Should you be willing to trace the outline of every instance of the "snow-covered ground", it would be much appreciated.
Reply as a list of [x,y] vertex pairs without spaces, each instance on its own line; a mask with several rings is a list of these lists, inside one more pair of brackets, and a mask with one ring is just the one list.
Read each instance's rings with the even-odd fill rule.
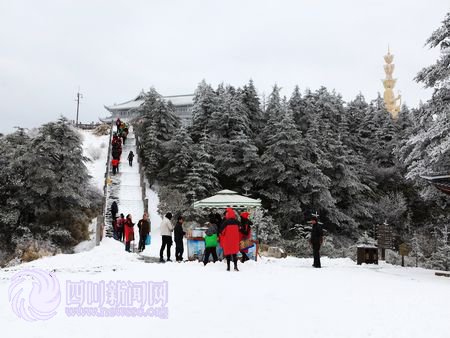
[[[433,271],[414,268],[404,268],[383,264],[376,266],[358,266],[349,259],[323,259],[323,269],[311,268],[312,260],[291,258],[278,260],[264,258],[256,262],[247,262],[240,266],[240,272],[226,272],[224,263],[209,264],[205,267],[198,262],[157,264],[141,262],[138,255],[124,252],[122,244],[107,237],[98,248],[77,254],[49,257],[0,271],[0,293],[3,305],[0,309],[2,332],[5,337],[126,337],[130,335],[138,335],[162,337],[201,337],[209,335],[216,337],[370,337],[449,337],[450,299],[450,279],[435,276]],[[64,295],[66,280],[77,281],[123,280],[128,281],[168,281],[169,297],[169,319],[128,317],[114,318],[67,317],[64,311],[64,297],[55,317],[43,322],[27,322],[15,316],[8,303],[8,289],[12,275],[21,269],[32,267],[54,271]]]
[[109,143],[109,135],[97,136],[93,134],[91,130],[77,130],[81,135],[83,144],[82,145],[83,151],[83,155],[90,160],[85,163],[89,172],[92,177],[92,184],[97,187],[102,191],[104,186],[105,178],[104,176],[106,167],[107,155]]
[[[450,338],[450,278],[436,277],[434,271],[417,268],[403,268],[387,264],[358,266],[349,259],[322,259],[323,269],[312,269],[312,259],[300,259],[289,257],[281,260],[264,258],[239,264],[240,272],[227,272],[225,263],[209,264],[205,267],[197,262],[159,264],[145,262],[139,254],[125,252],[123,244],[111,238],[105,238],[98,247],[71,255],[63,254],[0,270],[0,322],[2,326],[2,337],[19,337],[72,338],[87,337],[104,338],[137,336],[152,337],[287,337],[384,337],[419,337]],[[134,282],[149,281],[168,281],[168,319],[132,317],[70,317],[65,314],[66,281],[108,282],[118,280]],[[61,302],[54,317],[46,321],[27,322],[17,317],[13,311],[8,296],[12,276],[25,268],[37,268],[54,272],[61,289]],[[150,218],[152,223],[152,245],[144,252],[144,256],[159,257],[160,236],[159,232],[160,216],[156,213],[158,200],[156,193],[148,188]],[[88,166],[99,186],[103,187],[103,176],[106,159],[102,151],[100,158]],[[85,145],[85,149],[98,146],[97,142],[104,142],[86,132],[85,142],[92,142],[91,146]],[[133,189],[122,189],[120,198],[131,198]],[[126,162],[122,164],[123,172],[137,169],[125,168]]]

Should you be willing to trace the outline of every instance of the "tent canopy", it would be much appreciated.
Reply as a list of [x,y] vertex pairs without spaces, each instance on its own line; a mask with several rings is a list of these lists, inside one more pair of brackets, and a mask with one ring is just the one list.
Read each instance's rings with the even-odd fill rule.
[[225,208],[229,207],[234,208],[252,208],[261,206],[261,199],[254,199],[244,196],[240,195],[236,192],[229,190],[222,190],[217,193],[213,196],[204,199],[199,201],[194,202],[194,208]]

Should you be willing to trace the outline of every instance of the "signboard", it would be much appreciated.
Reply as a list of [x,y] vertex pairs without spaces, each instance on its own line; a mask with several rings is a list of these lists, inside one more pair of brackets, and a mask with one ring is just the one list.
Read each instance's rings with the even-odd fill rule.
[[399,254],[402,256],[408,256],[411,250],[409,246],[405,243],[403,243],[399,245]]
[[377,226],[376,237],[378,241],[378,247],[384,249],[394,249],[394,243],[393,228],[387,224],[385,223]]

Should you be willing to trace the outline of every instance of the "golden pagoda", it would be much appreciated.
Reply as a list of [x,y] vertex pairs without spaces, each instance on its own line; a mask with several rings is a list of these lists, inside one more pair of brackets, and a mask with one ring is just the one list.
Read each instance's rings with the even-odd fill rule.
[[394,55],[390,53],[390,50],[388,46],[388,53],[384,57],[385,62],[384,69],[386,74],[386,78],[382,81],[385,89],[384,94],[384,101],[386,109],[391,115],[391,116],[395,121],[398,117],[398,113],[400,112],[401,104],[401,97],[400,93],[396,98],[393,90],[397,81],[392,76],[395,66],[393,63]]

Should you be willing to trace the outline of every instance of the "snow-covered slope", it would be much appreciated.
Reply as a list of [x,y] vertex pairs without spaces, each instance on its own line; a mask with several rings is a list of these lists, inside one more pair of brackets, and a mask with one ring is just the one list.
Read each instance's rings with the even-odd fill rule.
[[[345,338],[378,337],[419,337],[448,338],[450,334],[448,320],[450,316],[450,278],[434,277],[434,271],[414,268],[404,268],[383,264],[376,266],[358,266],[349,259],[322,259],[323,269],[312,269],[312,259],[298,259],[290,257],[281,260],[264,258],[239,265],[241,272],[227,272],[225,263],[209,264],[205,267],[199,262],[155,264],[146,262],[138,254],[125,252],[123,244],[111,238],[105,238],[100,245],[90,250],[71,255],[65,254],[45,258],[10,268],[0,270],[0,319],[3,337],[19,337],[72,338],[87,337],[104,338],[137,336],[152,337],[299,337],[341,337]],[[81,317],[69,317],[64,310],[66,303],[66,282],[71,281],[105,282],[118,280],[134,282],[147,281],[168,281],[169,319],[131,317],[102,318],[85,316]],[[17,317],[11,308],[8,293],[13,275],[27,268],[38,268],[53,272],[59,282],[62,298],[54,317],[46,321],[28,322]],[[159,257],[159,224],[161,219],[156,212],[158,199],[154,191],[150,190],[146,193],[150,200],[150,214],[152,225],[153,243],[144,255],[154,257]],[[106,162],[99,158],[97,178],[103,180],[104,169],[99,165]],[[89,135],[84,140],[92,140]]]

